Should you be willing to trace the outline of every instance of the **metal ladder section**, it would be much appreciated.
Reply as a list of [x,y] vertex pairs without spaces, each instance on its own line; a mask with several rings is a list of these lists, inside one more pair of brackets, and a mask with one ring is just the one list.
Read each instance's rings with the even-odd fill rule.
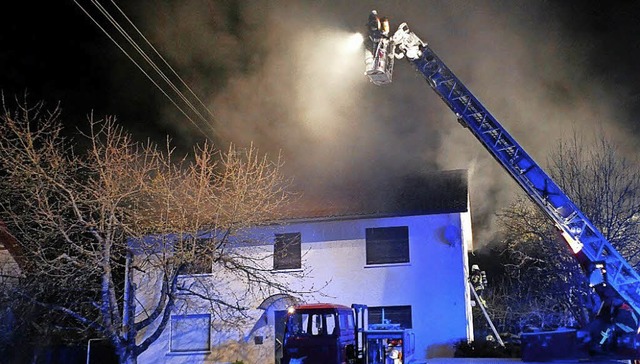
[[474,295],[475,301],[479,306],[480,307],[482,312],[497,340],[499,344],[503,347],[505,347],[505,345],[493,323],[486,309],[485,305],[482,300],[480,300],[479,296],[476,291],[474,287],[470,284],[471,291]]
[[483,106],[426,44],[421,47],[422,53],[419,57],[409,60],[424,77],[431,87],[457,116],[460,123],[471,131],[474,135],[545,213],[553,219],[581,264],[606,263],[608,282],[611,288],[629,304],[636,313],[640,316],[640,277],[635,271],[602,234],[583,214],[557,185],[519,145],[502,126]]

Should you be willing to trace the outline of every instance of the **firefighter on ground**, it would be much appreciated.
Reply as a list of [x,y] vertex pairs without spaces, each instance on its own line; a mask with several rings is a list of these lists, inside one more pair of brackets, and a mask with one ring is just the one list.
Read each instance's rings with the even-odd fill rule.
[[386,357],[385,364],[402,364],[402,349],[401,351],[402,344],[402,340],[401,339],[397,340],[389,340],[388,347],[386,351]]
[[485,307],[487,307],[486,302],[482,296],[483,292],[487,285],[486,272],[480,270],[479,266],[474,264],[471,270],[470,281],[472,286],[476,293],[481,304]]

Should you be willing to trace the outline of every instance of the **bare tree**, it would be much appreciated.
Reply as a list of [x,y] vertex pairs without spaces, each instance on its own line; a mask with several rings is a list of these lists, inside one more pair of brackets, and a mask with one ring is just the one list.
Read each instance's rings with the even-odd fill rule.
[[640,267],[640,245],[635,243],[640,239],[640,174],[637,173],[640,163],[637,159],[629,159],[622,154],[614,142],[606,138],[605,133],[601,130],[592,140],[586,140],[575,132],[567,142],[561,142],[551,155],[551,167],[554,180],[558,183],[603,234],[636,270]]
[[[504,283],[511,301],[534,302],[536,307],[511,312],[511,322],[544,322],[538,318],[546,312],[553,313],[554,320],[545,320],[548,326],[565,325],[575,320],[581,326],[587,323],[597,308],[597,299],[592,295],[584,274],[551,221],[527,198],[521,197],[500,213],[500,219],[502,234],[503,254],[507,256],[507,278]],[[633,266],[637,267],[640,261],[637,239],[640,232],[640,224],[638,213],[640,209],[640,176],[636,173],[639,161],[626,159],[602,131],[587,142],[576,131],[568,141],[560,141],[549,157],[549,174],[585,214]]]
[[[169,143],[163,149],[151,142],[137,143],[111,117],[101,121],[90,120],[90,131],[85,134],[90,146],[85,153],[80,153],[63,137],[58,108],[48,111],[40,103],[30,108],[25,101],[10,111],[5,102],[0,124],[0,217],[14,234],[24,254],[24,283],[17,295],[56,316],[71,319],[83,329],[99,333],[113,344],[122,363],[131,363],[159,337],[169,321],[171,312],[187,293],[207,300],[214,317],[231,321],[247,309],[248,295],[291,291],[286,282],[276,281],[270,273],[266,259],[243,253],[236,246],[250,247],[252,242],[240,235],[242,230],[279,220],[290,197],[286,190],[287,182],[280,172],[281,160],[272,161],[252,148],[241,150],[232,147],[223,154],[208,144],[195,148],[193,157],[177,159]],[[205,285],[178,279],[194,264],[206,264],[216,268],[222,278],[232,276],[247,284],[246,296],[220,294],[212,280]],[[140,310],[136,290],[143,289],[142,284],[151,281],[157,284],[154,298]]]

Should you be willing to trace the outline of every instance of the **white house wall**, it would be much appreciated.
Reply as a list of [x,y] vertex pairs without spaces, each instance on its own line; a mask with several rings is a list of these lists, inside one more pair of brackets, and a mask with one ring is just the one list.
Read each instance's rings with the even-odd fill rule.
[[[467,295],[465,273],[466,254],[461,233],[462,229],[460,213],[436,215],[416,216],[313,223],[309,224],[293,224],[282,229],[288,232],[302,232],[303,264],[313,268],[312,275],[316,282],[331,281],[322,292],[329,297],[320,300],[343,304],[360,303],[375,306],[412,305],[413,329],[416,335],[416,353],[420,356],[451,356],[454,342],[468,337]],[[410,263],[367,266],[365,260],[365,228],[394,226],[409,226]]]
[[[467,212],[448,214],[324,221],[299,222],[276,227],[264,228],[253,233],[271,237],[269,243],[261,246],[262,254],[269,255],[273,253],[273,233],[300,232],[302,239],[302,264],[309,277],[301,280],[291,280],[287,272],[273,272],[274,278],[288,280],[293,288],[305,290],[312,286],[323,287],[322,293],[304,297],[307,302],[328,302],[349,305],[359,303],[371,306],[385,306],[408,305],[412,306],[412,324],[416,339],[416,359],[452,356],[455,342],[464,339],[471,339],[472,326],[467,279],[467,250],[470,245],[470,220]],[[273,361],[273,326],[260,327],[251,336],[246,343],[231,349],[239,351],[218,356],[210,353],[169,355],[169,337],[167,332],[146,352],[139,359],[139,363],[166,362],[218,362],[244,360],[247,364],[262,359],[266,363]],[[365,252],[365,229],[370,228],[408,226],[410,263],[367,266]],[[269,312],[266,316],[269,325],[273,325],[273,312]],[[255,335],[264,340],[260,346],[254,343]],[[253,313],[256,321],[263,311],[256,309]],[[251,355],[248,351],[260,352],[259,356]],[[257,299],[254,308],[261,303]],[[212,343],[218,341],[212,337]]]
[[[471,252],[474,250],[473,243],[473,239],[471,219],[471,215],[469,211],[460,214],[461,224],[462,239],[464,247],[464,252]],[[463,256],[463,265],[465,280],[465,302],[472,302],[470,282],[468,278],[469,276],[469,267],[468,254],[464,253]],[[473,318],[472,307],[469,303],[466,307],[466,311],[467,321],[472,324],[467,325],[467,334],[468,340],[472,341],[474,340],[473,325]]]

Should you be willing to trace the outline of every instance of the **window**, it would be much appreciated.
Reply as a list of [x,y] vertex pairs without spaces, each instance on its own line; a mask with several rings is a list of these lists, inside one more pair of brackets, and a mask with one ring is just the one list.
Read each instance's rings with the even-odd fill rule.
[[276,234],[275,237],[273,270],[297,269],[301,268],[301,233],[286,233],[284,234]]
[[327,335],[333,335],[335,330],[336,324],[336,316],[333,314],[325,314],[324,321],[325,319],[326,325],[326,329],[325,331]]
[[408,226],[402,226],[400,227],[370,228],[366,229],[366,265],[379,264],[405,263],[409,261],[409,249]]
[[287,330],[289,335],[302,336],[310,335],[313,336],[333,336],[337,334],[336,329],[337,320],[335,312],[315,313],[298,312],[293,314],[289,321]]
[[206,351],[210,351],[210,340],[211,318],[209,314],[200,314],[196,315],[175,315],[171,317],[171,333],[170,352],[183,352]]
[[352,314],[339,313],[339,319],[340,329],[343,330],[353,330],[355,329],[354,318]]
[[212,260],[208,257],[198,259],[191,261],[186,264],[184,268],[181,272],[181,275],[209,274],[213,273],[212,272]]
[[[185,266],[181,272],[181,275],[210,274],[212,273],[212,269],[211,248],[207,247],[215,243],[212,239],[190,239],[183,242],[183,248],[202,253],[195,255],[193,259],[185,264]],[[208,252],[207,255],[201,252]]]
[[408,329],[412,328],[412,322],[411,305],[405,306],[395,306],[373,307],[368,307],[368,317],[369,327],[378,325],[378,328],[383,328],[390,325],[398,325],[404,329]]

